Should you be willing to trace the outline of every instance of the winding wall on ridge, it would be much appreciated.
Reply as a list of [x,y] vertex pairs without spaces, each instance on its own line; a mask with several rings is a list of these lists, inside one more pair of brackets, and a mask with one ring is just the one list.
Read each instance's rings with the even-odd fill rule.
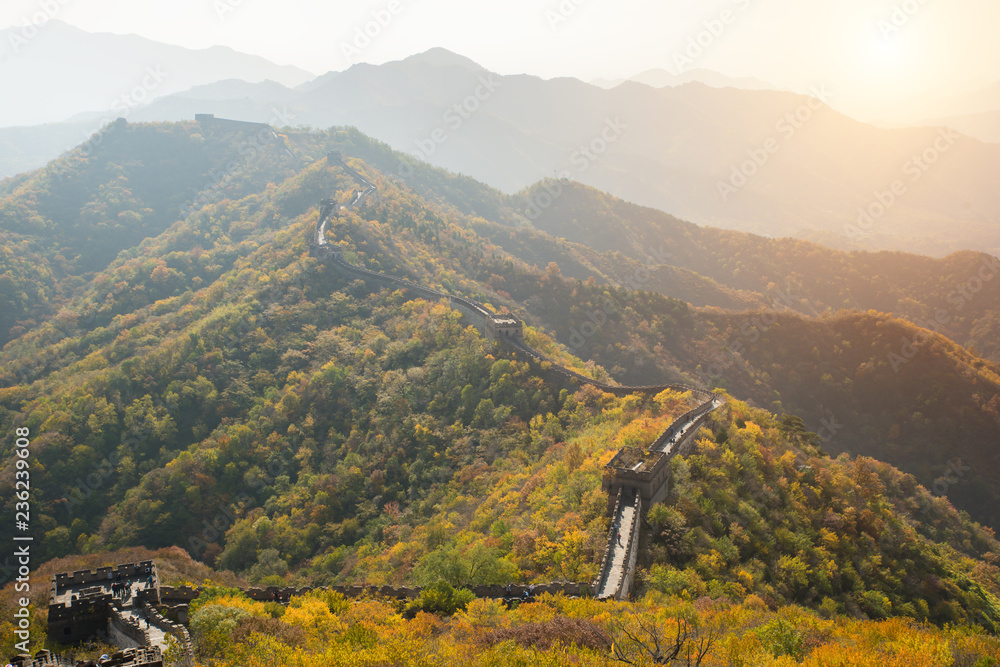
[[[612,524],[600,571],[593,585],[597,597],[621,599],[628,596],[634,578],[643,509],[666,498],[669,460],[689,444],[713,411],[723,404],[722,399],[712,392],[680,384],[641,386],[612,385],[583,375],[551,360],[523,340],[523,323],[509,316],[496,314],[475,300],[438,291],[413,282],[356,266],[346,261],[339,247],[330,245],[325,238],[327,225],[341,211],[329,200],[323,200],[311,247],[311,254],[328,262],[340,270],[387,287],[406,289],[408,297],[435,300],[444,299],[487,338],[523,355],[574,385],[590,385],[617,396],[636,394],[656,394],[666,390],[690,392],[701,400],[697,406],[675,420],[645,451],[639,463],[631,463],[637,457],[633,450],[622,449],[607,467],[603,486],[616,500],[612,514]],[[331,154],[329,159],[342,165],[365,189],[356,191],[350,206],[357,209],[376,187],[346,164],[340,154]],[[628,460],[629,466],[617,465]]]
[[[327,224],[348,206],[338,206],[331,198],[320,201],[320,216],[310,246],[311,254],[332,264],[340,270],[388,287],[405,289],[410,297],[446,301],[487,338],[543,366],[572,385],[590,385],[617,396],[659,393],[668,389],[691,393],[702,400],[696,407],[676,420],[642,453],[640,463],[624,467],[615,464],[630,457],[628,448],[621,450],[607,467],[603,486],[615,500],[608,538],[598,577],[591,583],[555,583],[538,586],[473,586],[476,596],[496,598],[548,592],[572,595],[595,595],[600,599],[621,599],[628,596],[635,574],[643,508],[666,496],[666,466],[722,402],[714,393],[680,384],[641,386],[612,385],[583,375],[550,360],[523,340],[523,322],[506,315],[499,315],[473,299],[437,291],[414,282],[355,266],[345,261],[339,247],[329,245],[325,237]],[[107,665],[163,667],[160,648],[151,639],[151,630],[140,628],[138,621],[112,605],[110,595],[74,601],[65,606],[54,603],[60,587],[105,581],[110,568],[100,568],[96,574],[88,571],[57,575],[53,580],[53,596],[49,606],[49,625],[73,624],[61,639],[74,639],[79,632],[91,631],[95,634],[105,626],[113,642],[126,649],[115,654]],[[176,637],[187,660],[194,654],[187,629],[161,615],[156,606],[181,623],[187,622],[187,603],[198,595],[198,589],[162,587],[156,581],[154,601],[145,599],[146,591],[136,598],[152,631]],[[286,154],[293,156],[282,136],[270,125],[214,118],[211,114],[198,114],[197,120],[207,126],[243,131],[256,131],[276,142]],[[350,598],[368,594],[406,599],[419,596],[419,588],[352,586],[332,586]],[[348,205],[356,210],[376,191],[376,186],[348,165],[339,153],[330,153],[327,160],[338,163],[360,184]],[[74,664],[69,659],[43,650],[34,656],[13,656],[11,662],[22,667],[62,666]],[[252,589],[246,592],[252,599],[267,601],[277,595],[284,599],[310,591],[312,589]],[[130,576],[135,573],[135,564],[120,566]]]

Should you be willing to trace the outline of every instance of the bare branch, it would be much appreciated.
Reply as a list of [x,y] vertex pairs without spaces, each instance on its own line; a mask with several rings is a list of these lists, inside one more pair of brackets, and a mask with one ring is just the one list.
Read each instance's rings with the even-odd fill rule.
[[687,651],[687,663],[691,664],[692,650],[698,655],[698,664],[703,660],[713,642],[705,646],[705,638],[700,638],[697,648],[692,643],[692,628],[686,618],[670,619],[676,624],[672,631],[663,624],[635,613],[612,619],[612,630],[619,638],[612,643],[614,657],[616,661],[627,664],[635,664],[644,658],[658,665],[671,665]]

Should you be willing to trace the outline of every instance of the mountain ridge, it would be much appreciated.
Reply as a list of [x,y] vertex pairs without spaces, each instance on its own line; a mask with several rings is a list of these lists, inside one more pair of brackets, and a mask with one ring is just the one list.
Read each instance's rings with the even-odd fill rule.
[[[603,468],[621,447],[648,446],[689,407],[684,394],[618,397],[589,386],[573,391],[547,381],[544,367],[496,349],[442,300],[411,299],[395,285],[383,289],[309,257],[324,200],[357,202],[358,183],[323,157],[335,150],[351,156],[350,165],[380,192],[329,221],[330,238],[353,264],[524,316],[531,345],[567,369],[596,378],[712,379],[712,345],[736,349],[726,327],[735,331],[750,369],[724,369],[719,378],[765,405],[789,399],[772,379],[792,376],[767,364],[789,358],[804,384],[839,388],[841,367],[851,370],[872,340],[881,347],[916,327],[882,314],[849,315],[828,322],[769,312],[717,313],[631,286],[568,278],[555,263],[538,268],[476,231],[542,239],[540,231],[518,228],[517,205],[493,188],[418,163],[407,181],[392,175],[402,156],[353,130],[292,134],[259,147],[214,185],[204,175],[240,156],[252,134],[223,122],[120,126],[86,158],[72,155],[31,178],[0,185],[3,229],[14,220],[48,252],[64,292],[61,308],[8,343],[1,352],[0,420],[32,431],[40,559],[137,545],[186,548],[204,562],[262,585],[345,583],[451,585],[590,579],[611,533]],[[865,435],[866,426],[835,412],[836,434],[809,432],[806,422],[730,399],[670,469],[671,503],[650,510],[650,543],[641,547],[641,587],[655,595],[761,600],[761,608],[800,606],[816,614],[977,625],[991,632],[1000,621],[993,534],[960,512],[917,478],[864,456],[831,458],[823,449]],[[910,465],[919,462],[911,430],[933,415],[916,386],[926,386],[938,409],[966,417],[968,393],[996,391],[1000,370],[948,341],[935,339],[911,360],[891,392],[892,370],[872,368],[873,393],[894,396],[897,412],[925,412],[888,442],[906,445]],[[90,270],[55,254],[70,246],[80,251],[123,235],[112,225],[140,213],[144,240],[120,239],[122,249],[105,267]],[[94,216],[81,229],[62,230],[56,201]],[[206,160],[183,181],[168,182],[175,162],[198,165],[191,155]],[[55,173],[82,187],[47,191],[44,181]],[[968,484],[988,478],[990,468],[968,461]],[[831,362],[788,346],[822,345]],[[977,448],[989,441],[970,428],[962,433]],[[191,200],[200,205],[179,218],[174,212]],[[814,333],[839,327],[831,344]],[[831,365],[844,338],[846,362]],[[559,252],[585,252],[555,238]],[[559,201],[581,203],[571,191]]]
[[[30,64],[17,52],[0,64],[0,84],[11,89],[32,90],[38,81],[46,81],[50,89],[44,100],[25,97],[16,105],[6,106],[0,113],[0,126],[31,125],[48,122],[63,122],[82,114],[111,114],[120,104],[127,114],[158,97],[186,90],[195,85],[210,83],[225,78],[239,78],[254,81],[270,79],[296,85],[315,76],[296,67],[276,65],[259,56],[241,53],[229,47],[215,46],[203,49],[191,49],[159,42],[135,35],[119,35],[111,33],[90,33],[57,19],[50,20],[21,48],[31,53]],[[0,30],[0,37],[7,43],[9,35],[18,35],[19,27]],[[68,62],[59,57],[60,49],[70,49],[75,57]],[[83,77],[85,71],[90,85],[84,91],[77,84]],[[159,73],[154,78],[147,76],[149,70]],[[94,78],[95,71],[103,74],[98,80]]]
[[[845,328],[848,343],[866,350],[873,340],[882,340],[885,356],[853,361],[846,369],[808,364],[795,373],[810,377],[809,392],[786,380],[787,371],[770,369],[774,359],[762,355],[774,346],[791,344],[782,333],[804,328],[803,340],[827,336],[830,325],[853,316],[837,314],[836,298],[804,300],[799,286],[780,284],[771,289],[767,271],[795,278],[797,261],[813,272],[828,261],[830,273],[846,273],[840,263],[858,261],[850,255],[831,253],[797,240],[784,245],[800,254],[777,264],[762,259],[766,255],[780,256],[781,243],[730,232],[706,230],[676,220],[683,234],[705,234],[728,264],[729,276],[754,275],[754,283],[733,282],[719,265],[713,278],[701,278],[681,261],[690,250],[676,242],[651,266],[648,250],[657,248],[648,241],[638,241],[647,251],[621,261],[572,240],[572,234],[552,227],[553,234],[567,233],[569,241],[521,227],[525,221],[517,213],[518,201],[473,181],[416,164],[407,181],[382,175],[380,183],[396,198],[403,197],[411,183],[431,198],[425,201],[431,216],[418,207],[408,214],[423,241],[402,253],[399,240],[382,227],[372,226],[358,251],[376,271],[400,265],[409,279],[451,291],[458,288],[471,295],[486,294],[480,301],[507,307],[554,332],[574,353],[585,354],[608,369],[611,375],[637,385],[655,378],[669,378],[673,381],[714,383],[721,380],[763,405],[778,407],[784,396],[815,396],[814,403],[798,403],[797,411],[806,415],[813,429],[829,416],[820,406],[845,406],[837,417],[842,424],[851,417],[851,448],[863,452],[882,445],[894,423],[872,423],[857,403],[844,402],[834,388],[852,378],[859,363],[883,365],[878,376],[897,392],[890,354],[903,355],[903,346],[872,332],[889,325],[911,340],[924,336],[917,327],[884,314],[871,316],[864,325]],[[37,313],[34,325],[26,320],[9,345],[9,353],[22,360],[9,367],[7,378],[40,379],[37,368],[60,368],[64,363],[56,353],[64,347],[46,348],[46,340],[57,341],[64,322],[85,321],[88,327],[105,327],[160,298],[174,299],[204,282],[218,280],[224,267],[234,262],[231,249],[221,254],[225,261],[181,259],[199,245],[193,239],[171,249],[162,246],[160,258],[179,255],[161,268],[155,256],[139,261],[128,248],[96,277],[85,298],[103,302],[75,315],[55,292],[51,302],[66,312]],[[287,137],[300,160],[319,159],[325,152],[316,153],[316,141],[330,142],[394,173],[403,157],[353,131],[341,130],[315,135],[298,134]],[[575,206],[610,221],[628,221],[631,215],[669,217],[647,209],[640,209],[584,188],[565,185],[557,204],[547,209],[543,227],[557,221]],[[45,192],[44,180],[21,179],[19,184],[5,183],[0,190],[7,195],[0,205],[5,228],[17,217],[44,220],[23,203],[28,196],[44,203],[43,210],[54,212],[52,195]],[[996,426],[986,409],[996,388],[987,382],[979,399],[966,398],[965,388],[947,393],[955,398],[953,410],[980,410],[969,418],[976,436],[968,451],[978,451]],[[697,310],[683,302],[643,290],[658,288],[669,294],[674,288],[667,275],[697,279],[704,293],[711,296],[706,305],[723,304],[750,311],[718,314],[713,310]],[[899,279],[858,282],[858,290],[880,285],[885,289],[884,299],[897,298],[902,287],[914,294],[928,289],[923,283],[913,282],[909,274],[924,274],[926,266],[941,266],[942,260],[903,257],[915,266],[899,270]],[[268,178],[247,166],[198,201],[209,204],[237,193],[269,193]],[[182,139],[200,128],[189,123],[170,126],[127,126],[125,135],[147,142],[159,132],[175,132],[180,140],[173,149],[197,155],[205,145]],[[903,366],[926,374],[938,363],[951,367],[962,353],[956,346],[932,344],[922,346],[920,357]],[[308,198],[296,205],[274,202],[269,220],[276,221],[290,215],[300,216],[304,206],[324,196],[313,182],[319,176],[314,167],[304,170],[294,182],[308,183]],[[81,267],[74,268],[69,256],[35,264],[54,273],[50,289],[77,289]],[[826,310],[829,322],[791,319],[794,326],[775,326],[775,315],[767,310],[797,311],[811,317]],[[458,263],[448,272],[427,269],[440,263],[438,246],[421,247],[424,242],[448,243]],[[901,429],[910,429],[908,414],[919,411],[911,394],[904,392],[905,400],[890,409],[908,418],[898,422]],[[54,225],[56,243],[35,241],[39,247],[87,247]],[[995,286],[991,283],[976,305],[984,317],[972,329],[988,324]],[[288,157],[268,160],[269,168],[291,176],[301,165]],[[463,220],[463,231],[442,236],[432,231],[441,219]],[[163,237],[164,225],[185,225],[168,215],[158,219],[147,216],[150,232]],[[863,261],[851,270],[860,274],[870,271],[867,265],[889,268],[882,256],[860,256]],[[66,157],[67,164],[53,165],[53,172],[82,169],[87,163]],[[961,277],[966,261],[977,261],[976,255],[959,256],[952,272]],[[917,469],[926,485],[934,483],[933,464]],[[912,466],[935,452],[909,449]],[[721,241],[749,245],[744,255],[730,252]],[[120,151],[130,144],[113,141],[103,144],[102,151]],[[80,199],[74,204],[87,210],[108,204]],[[212,183],[210,176],[191,173],[191,184]],[[996,368],[972,354],[969,367]],[[475,251],[461,239],[468,234],[484,247]],[[154,202],[142,199],[125,203],[140,210]],[[739,363],[732,371],[719,374],[720,359],[727,364]],[[182,200],[196,191],[180,186],[175,195]],[[883,390],[880,400],[889,410],[892,392]],[[986,475],[992,464],[986,457],[976,475]],[[548,255],[526,254],[522,248],[543,248]],[[176,210],[180,203],[154,203],[155,207]],[[218,147],[221,137],[196,135]],[[628,233],[639,239],[649,231],[638,227]],[[946,291],[951,278],[944,272],[938,279]],[[13,266],[8,273],[16,286],[21,280]],[[803,351],[793,361],[799,364],[813,352]],[[172,161],[160,161],[165,173],[170,173]],[[601,266],[615,266],[617,273],[605,274]],[[150,240],[141,247],[160,247],[160,242]],[[44,225],[31,234],[51,234]],[[834,298],[841,287],[832,283]],[[918,442],[907,435],[910,448]],[[909,316],[919,321],[917,308]],[[552,277],[539,283],[539,275]],[[830,350],[841,345],[832,340]],[[987,498],[994,492],[987,484]],[[563,261],[572,257],[577,265]],[[962,454],[969,461],[979,458]],[[104,251],[117,252],[114,245]]]
[[687,70],[677,74],[663,68],[651,68],[630,77],[619,79],[596,79],[589,81],[594,85],[604,88],[613,88],[627,82],[637,82],[656,88],[683,85],[695,81],[717,88],[728,87],[751,89],[778,90],[774,85],[754,77],[733,77],[710,70],[702,68]]
[[[231,100],[211,87],[162,98],[129,116],[138,121],[177,121],[202,112],[276,124],[276,109],[289,123],[315,127],[353,125],[401,150],[451,170],[468,174],[511,194],[555,173],[704,225],[720,226],[772,236],[811,238],[843,249],[900,250],[936,255],[972,248],[1000,254],[995,222],[997,196],[987,176],[1000,161],[1000,147],[927,127],[885,131],[836,113],[816,97],[781,92],[710,88],[701,84],[659,89],[630,83],[610,92],[572,79],[545,80],[527,75],[500,76],[474,68],[458,55],[432,52],[432,58],[403,60],[379,66],[357,65],[343,72],[329,73],[291,92],[278,88],[247,101],[245,92]],[[442,55],[448,66],[427,64]],[[963,229],[961,236],[943,230]],[[922,161],[929,150],[934,161]]]

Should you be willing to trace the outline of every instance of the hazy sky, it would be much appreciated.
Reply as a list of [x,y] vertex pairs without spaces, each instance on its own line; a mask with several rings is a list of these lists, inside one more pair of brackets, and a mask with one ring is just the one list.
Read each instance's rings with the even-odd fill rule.
[[[346,45],[354,61],[380,63],[405,57],[438,45],[467,56],[488,68],[504,74],[527,72],[548,78],[558,76],[623,78],[650,68],[707,68],[737,76],[755,76],[784,87],[803,89],[811,84],[826,84],[839,99],[839,106],[872,115],[914,96],[965,91],[1000,82],[1000,53],[995,32],[1000,23],[999,0],[657,0],[503,0],[364,0],[355,2],[300,0],[2,0],[0,26],[19,25],[46,12],[86,30],[137,34],[160,41],[195,48],[220,44],[317,73],[347,68]],[[370,44],[355,43],[356,32],[380,14],[387,25],[376,28]],[[704,45],[686,52],[693,40]]]

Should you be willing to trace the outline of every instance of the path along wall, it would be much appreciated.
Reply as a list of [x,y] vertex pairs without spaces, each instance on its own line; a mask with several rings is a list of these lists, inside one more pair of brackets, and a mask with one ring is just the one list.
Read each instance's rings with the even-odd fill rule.
[[108,620],[107,635],[111,644],[123,649],[145,647],[150,645],[148,633],[143,629],[135,618],[124,616],[118,609],[111,607]]
[[627,549],[627,565],[623,570],[621,582],[614,596],[618,600],[628,599],[634,581],[635,571],[638,555],[641,521],[643,506],[641,495],[636,494],[635,503],[635,519],[629,534]]
[[151,625],[163,631],[165,635],[171,635],[177,640],[185,657],[194,660],[193,644],[188,629],[182,624],[188,621],[186,612],[183,622],[176,618],[174,621],[169,620],[151,605],[143,605],[143,610]]

